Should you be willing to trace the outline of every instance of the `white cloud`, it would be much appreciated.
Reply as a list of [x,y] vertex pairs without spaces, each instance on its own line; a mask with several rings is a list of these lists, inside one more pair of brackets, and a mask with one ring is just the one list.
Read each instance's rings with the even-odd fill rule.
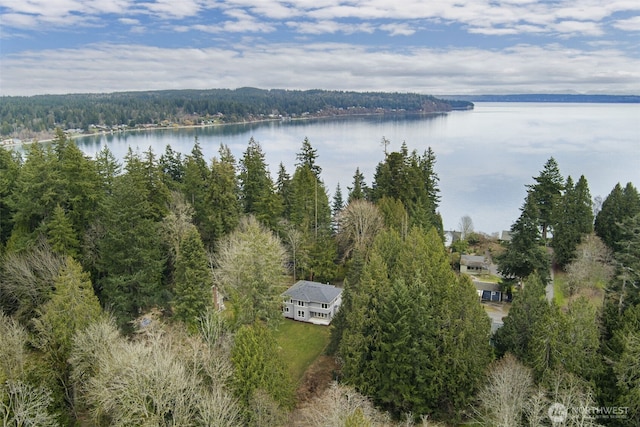
[[640,59],[628,57],[618,50],[606,49],[586,52],[553,45],[541,47],[522,45],[502,50],[465,49],[441,50],[414,47],[400,53],[388,50],[376,50],[348,44],[255,44],[232,48],[182,49],[166,49],[135,45],[99,44],[80,49],[62,49],[6,55],[2,62],[2,95],[26,95],[42,93],[98,92],[183,88],[208,88],[253,86],[266,88],[406,91],[435,94],[468,93],[574,92],[627,94],[640,92]]
[[395,36],[399,35],[408,36],[412,35],[417,31],[409,25],[404,23],[395,23],[393,24],[388,24],[379,26],[381,30],[388,32],[391,36]]
[[372,33],[375,31],[375,27],[367,23],[343,23],[336,21],[325,20],[321,21],[317,21],[287,22],[287,26],[294,29],[301,34],[330,34],[341,33],[345,34],[366,33]]
[[140,23],[141,22],[137,19],[125,18],[120,18],[118,21],[126,25],[139,25]]
[[613,25],[617,28],[624,31],[636,32],[640,32],[640,16],[636,16],[628,19],[620,20],[616,21]]

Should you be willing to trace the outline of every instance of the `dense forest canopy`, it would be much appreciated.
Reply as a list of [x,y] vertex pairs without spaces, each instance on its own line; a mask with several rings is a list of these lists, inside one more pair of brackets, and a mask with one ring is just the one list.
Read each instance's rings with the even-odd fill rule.
[[299,117],[306,115],[324,115],[376,113],[403,111],[418,113],[446,112],[455,109],[470,109],[474,105],[467,101],[450,101],[413,93],[357,92],[314,90],[265,90],[254,88],[241,88],[237,89],[177,90],[91,94],[45,95],[26,97],[0,97],[0,135],[26,139],[34,133],[51,131],[55,128],[89,130],[91,126],[131,126],[162,123],[195,124],[214,119],[220,122],[234,122],[256,120],[270,116]]
[[[548,415],[552,405],[561,403],[570,415],[562,425],[588,427],[637,425],[640,414],[640,195],[633,184],[617,185],[594,212],[586,178],[564,177],[552,156],[532,180],[509,242],[481,248],[498,262],[500,286],[514,293],[502,326],[495,333],[470,277],[457,271],[454,257],[479,250],[478,242],[490,238],[473,232],[470,218],[466,218],[463,239],[444,247],[436,155],[430,147],[421,154],[404,144],[399,151],[386,152],[369,183],[357,167],[344,195],[338,186],[331,202],[323,181],[322,156],[305,137],[291,172],[280,164],[276,178],[269,173],[261,144],[252,138],[238,160],[224,144],[213,159],[205,159],[197,138],[189,154],[177,153],[168,145],[163,153],[129,151],[121,164],[106,147],[91,160],[59,128],[52,144],[31,144],[24,155],[0,148],[0,415],[5,425],[62,425],[369,426],[434,425],[431,420],[487,426],[558,426]],[[334,361],[328,376],[341,380],[329,388],[313,382],[317,394],[305,401],[293,391],[299,380],[288,370],[291,354],[302,352],[298,334],[288,358],[282,350],[282,292],[297,279],[336,283],[342,288],[342,304],[323,340],[324,357]],[[565,301],[549,297],[550,271],[565,278]],[[615,412],[621,418],[599,419],[600,408]],[[224,295],[224,311],[214,296],[219,291]]]

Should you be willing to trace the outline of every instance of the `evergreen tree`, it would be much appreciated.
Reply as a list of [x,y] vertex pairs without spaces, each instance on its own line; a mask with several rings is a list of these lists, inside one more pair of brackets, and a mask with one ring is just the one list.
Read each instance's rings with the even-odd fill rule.
[[207,199],[209,171],[197,137],[190,155],[186,157],[184,164],[183,190],[186,200],[194,209],[194,224],[198,227],[205,240],[208,244],[210,240],[206,229],[207,219],[210,214],[211,207],[207,204]]
[[298,162],[295,166],[298,168],[306,166],[311,170],[318,180],[322,170],[320,166],[316,165],[317,154],[317,150],[312,147],[310,141],[305,137],[302,144],[301,151],[295,155]]
[[172,190],[177,189],[184,177],[185,169],[181,153],[173,151],[170,145],[166,145],[164,154],[161,155],[159,161],[159,166],[163,176],[165,184]]
[[622,239],[621,235],[623,230],[620,226],[626,219],[631,218],[640,213],[640,195],[634,186],[629,182],[624,188],[618,183],[602,203],[602,207],[595,219],[595,232],[612,250],[617,251],[619,248],[618,244]]
[[593,215],[591,207],[591,199],[587,182],[584,176],[581,177],[574,187],[573,181],[569,175],[564,188],[564,193],[556,209],[556,224],[553,236],[552,244],[554,251],[554,257],[557,264],[563,267],[570,263],[574,258],[575,254],[575,250],[582,238],[593,231]]
[[511,226],[511,241],[507,243],[505,252],[497,258],[498,265],[500,273],[507,277],[515,277],[523,279],[536,272],[544,281],[549,275],[549,258],[544,247],[540,241],[540,230],[538,227],[538,217],[537,204],[533,199],[532,193],[529,193],[521,210],[521,214],[517,221]]
[[106,201],[101,221],[104,234],[97,244],[100,257],[98,261],[98,282],[101,299],[104,305],[112,309],[120,321],[124,322],[138,316],[141,312],[155,305],[163,305],[169,297],[162,285],[162,276],[166,257],[162,250],[160,224],[154,221],[153,210],[150,206],[150,199],[147,195],[148,188],[143,176],[128,173],[117,178],[114,184],[113,193]]
[[275,185],[276,191],[278,195],[282,201],[283,205],[283,215],[285,219],[290,219],[290,215],[292,210],[291,179],[290,175],[287,172],[285,167],[282,161],[279,165],[277,177]]
[[209,208],[205,222],[201,227],[204,231],[203,241],[207,244],[208,247],[213,247],[216,241],[233,230],[238,225],[241,209],[238,196],[238,181],[236,175],[235,159],[227,146],[221,146],[219,150],[220,159],[214,157],[211,166],[211,171],[207,188],[207,204]]
[[493,339],[498,355],[502,355],[510,353],[516,356],[519,360],[524,361],[529,360],[529,357],[532,352],[530,347],[534,331],[534,325],[539,324],[541,319],[548,314],[550,307],[546,297],[545,286],[538,276],[534,275],[527,278],[522,289],[514,298],[512,306],[507,317],[504,318],[504,325],[495,332]]
[[368,194],[369,190],[366,184],[364,176],[360,171],[359,167],[358,167],[353,177],[353,182],[352,187],[349,187],[348,201],[364,199],[368,198]]
[[332,206],[332,214],[334,218],[342,211],[344,207],[345,207],[341,188],[339,183],[338,183],[334,194]]
[[110,194],[112,190],[115,179],[121,172],[122,167],[110,149],[105,145],[96,156],[95,162],[98,175],[100,178],[100,188],[101,186],[103,196]]
[[12,151],[11,150],[0,150],[0,254],[10,235],[13,227],[13,209],[10,204],[10,200],[13,196],[12,195],[16,188],[16,183],[21,167],[21,163],[20,159],[16,153]]
[[60,143],[54,148],[58,153],[57,164],[60,170],[60,191],[63,196],[61,204],[79,236],[83,235],[89,224],[92,223],[97,214],[99,205],[102,199],[101,182],[95,162],[87,158],[72,140],[67,140],[64,144]]
[[208,265],[208,258],[199,234],[193,225],[186,233],[180,244],[180,250],[177,258],[174,285],[174,298],[173,309],[176,317],[195,329],[199,318],[211,304],[211,291],[212,281],[211,272]]
[[38,308],[38,317],[33,322],[36,333],[34,344],[42,353],[56,380],[57,386],[61,387],[67,400],[67,405],[73,405],[73,394],[72,387],[69,377],[71,368],[68,361],[72,348],[74,335],[83,330],[99,319],[102,312],[98,299],[95,294],[87,273],[83,272],[80,264],[68,256],[64,265],[60,270],[55,282],[55,288],[50,300]]
[[253,214],[258,219],[274,229],[282,212],[282,204],[275,191],[275,187],[268,170],[268,167],[265,161],[265,156],[259,143],[251,138],[240,162],[240,171],[239,175],[240,191],[240,198],[243,208],[244,213],[249,214]]
[[53,251],[61,255],[68,255],[77,258],[80,245],[76,233],[73,229],[73,227],[64,210],[60,205],[57,205],[53,213],[52,218],[47,227],[48,229],[47,235],[48,237],[48,241]]
[[279,353],[276,340],[272,332],[259,321],[254,324],[241,326],[235,336],[231,356],[231,361],[233,365],[232,386],[238,399],[247,406],[256,393],[261,391],[265,393],[283,408],[288,409],[292,406],[293,389],[290,378],[288,376],[284,362]]
[[529,185],[529,192],[533,198],[533,202],[537,205],[538,219],[538,223],[541,228],[541,237],[543,242],[546,243],[548,231],[554,229],[554,210],[558,203],[563,188],[564,180],[559,170],[558,164],[554,158],[550,157],[545,164],[543,169],[537,177],[533,177],[537,184]]
[[409,218],[406,210],[403,204],[400,200],[391,197],[385,196],[376,203],[384,219],[384,222],[387,228],[394,230],[403,236],[407,235],[409,228]]
[[401,201],[407,211],[411,225],[417,225],[427,230],[433,226],[442,237],[443,231],[442,220],[437,211],[440,199],[438,184],[439,179],[435,171],[435,155],[431,148],[424,152],[420,157],[415,150],[409,155],[407,146],[404,142],[400,152],[394,152],[387,154],[384,161],[377,165],[372,192],[372,197],[376,202],[385,197],[395,198]]
[[403,242],[395,232],[380,233],[356,288],[345,289],[349,311],[345,314],[339,350],[343,363],[343,374],[346,382],[353,385],[397,417],[410,411],[414,416],[433,414],[440,418],[458,418],[471,400],[482,379],[485,368],[490,361],[489,330],[489,319],[477,303],[477,294],[467,278],[458,278],[451,270],[439,234],[433,229],[426,234],[415,226]]
[[39,144],[31,144],[28,148],[25,161],[21,168],[15,183],[15,189],[12,193],[8,203],[13,212],[13,227],[10,239],[7,245],[10,249],[17,250],[23,249],[35,241],[40,233],[44,233],[43,226],[53,212],[56,205],[63,203],[62,192],[60,188],[60,171],[56,164],[56,160],[51,149],[45,149]]

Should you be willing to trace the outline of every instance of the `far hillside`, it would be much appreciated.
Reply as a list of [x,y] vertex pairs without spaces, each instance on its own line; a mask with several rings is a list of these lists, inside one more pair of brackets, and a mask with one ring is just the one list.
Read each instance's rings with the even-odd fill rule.
[[473,109],[473,104],[467,101],[438,99],[432,96],[412,93],[356,92],[313,90],[306,91],[273,89],[267,90],[246,87],[237,89],[177,90],[88,94],[42,95],[27,97],[0,97],[0,133],[4,138],[41,139],[49,132],[52,136],[56,127],[87,132],[91,130],[118,130],[144,125],[193,125],[240,122],[284,118],[322,117],[340,115],[398,113],[430,113],[445,112],[457,109]]

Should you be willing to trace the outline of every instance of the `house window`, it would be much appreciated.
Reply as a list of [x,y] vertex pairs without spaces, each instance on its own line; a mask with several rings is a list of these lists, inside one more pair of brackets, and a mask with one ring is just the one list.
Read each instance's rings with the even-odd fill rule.
[[305,315],[304,311],[300,310],[299,309],[297,313],[298,317],[303,318],[305,317]]
[[327,303],[323,303],[321,304],[322,308],[323,309],[328,309],[328,305]]
[[298,301],[298,306],[299,306],[303,307],[304,305],[304,301]]
[[289,312],[289,307],[284,307],[283,310],[286,314],[287,313]]

